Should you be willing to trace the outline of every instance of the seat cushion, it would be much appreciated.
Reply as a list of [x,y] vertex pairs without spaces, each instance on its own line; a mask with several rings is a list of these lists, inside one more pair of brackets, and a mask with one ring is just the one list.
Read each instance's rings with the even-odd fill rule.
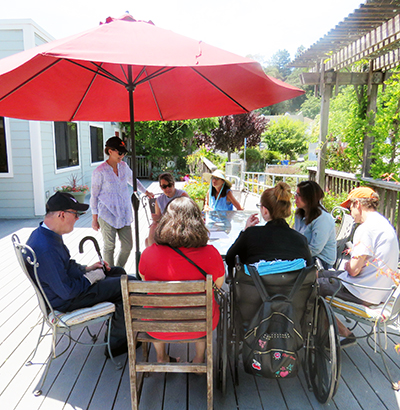
[[[343,300],[335,297],[332,302],[332,307],[338,309],[339,309],[357,316],[373,321],[382,314],[384,319],[388,319],[391,315],[393,304],[393,299],[389,302],[383,312],[384,303],[367,307],[360,304],[355,303]],[[330,303],[331,299],[331,296],[327,296],[325,299]]]
[[[76,325],[90,320],[104,316],[111,313],[115,312],[115,305],[110,302],[103,302],[95,305],[91,307],[83,308],[68,312],[63,313],[55,310],[54,312],[57,317],[63,321],[59,323],[60,328],[64,326],[64,324],[68,326]],[[55,319],[51,313],[48,319],[54,324]]]

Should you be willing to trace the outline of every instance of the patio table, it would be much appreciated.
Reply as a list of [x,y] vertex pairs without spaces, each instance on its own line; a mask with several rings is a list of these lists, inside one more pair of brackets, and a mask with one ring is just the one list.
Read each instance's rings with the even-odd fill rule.
[[243,211],[212,211],[204,212],[205,224],[210,233],[210,238],[208,243],[214,246],[219,252],[224,259],[227,252],[238,236],[240,232],[245,226],[248,217],[257,211]]

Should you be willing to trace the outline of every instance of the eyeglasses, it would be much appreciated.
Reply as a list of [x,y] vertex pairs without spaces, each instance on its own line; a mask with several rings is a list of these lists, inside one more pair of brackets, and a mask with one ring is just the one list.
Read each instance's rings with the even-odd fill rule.
[[128,153],[119,151],[116,149],[112,149],[110,150],[114,151],[118,153],[118,155],[123,156],[124,156]]
[[218,181],[219,180],[223,181],[223,179],[216,177],[213,176],[212,179]]
[[65,210],[64,212],[69,213],[75,215],[75,218],[78,219],[79,219],[80,216],[85,214],[85,212],[77,212]]
[[260,209],[262,206],[262,204],[258,203],[257,202],[256,207]]
[[301,197],[301,195],[299,193],[295,192],[294,195],[296,197]]
[[170,188],[175,184],[171,183],[168,183],[170,184],[160,184],[160,187],[163,189]]

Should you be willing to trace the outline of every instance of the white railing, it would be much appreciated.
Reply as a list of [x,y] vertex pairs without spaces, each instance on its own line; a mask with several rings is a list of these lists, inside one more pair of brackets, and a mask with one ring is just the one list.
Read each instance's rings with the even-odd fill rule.
[[298,183],[302,180],[306,180],[310,177],[307,175],[292,174],[261,172],[242,172],[242,182],[245,188],[251,192],[255,193],[259,195],[266,189],[270,188],[274,186],[280,181],[287,182],[291,187],[294,191]]

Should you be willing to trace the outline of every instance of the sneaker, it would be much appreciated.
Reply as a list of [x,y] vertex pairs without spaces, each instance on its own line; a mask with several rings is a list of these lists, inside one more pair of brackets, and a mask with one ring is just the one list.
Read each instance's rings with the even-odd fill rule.
[[357,341],[354,334],[352,333],[347,337],[342,337],[340,340],[340,347],[343,349],[354,345],[357,344]]

